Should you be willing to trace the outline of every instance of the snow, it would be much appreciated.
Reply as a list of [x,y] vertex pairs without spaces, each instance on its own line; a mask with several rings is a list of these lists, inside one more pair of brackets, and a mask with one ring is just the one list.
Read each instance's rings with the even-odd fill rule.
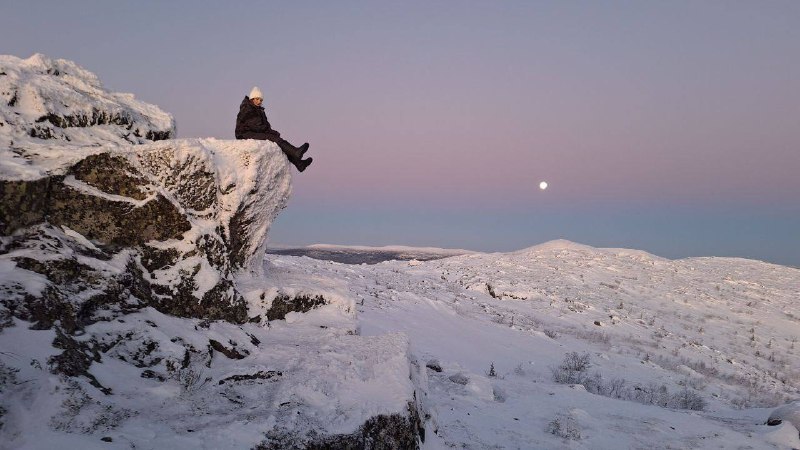
[[777,408],[771,413],[767,420],[768,424],[777,424],[775,430],[768,433],[766,437],[767,442],[780,446],[784,446],[787,448],[800,448],[800,417],[800,400]]
[[[108,93],[94,75],[71,62],[35,55],[27,60],[0,55],[0,179],[24,181],[61,173],[81,158],[103,151],[122,157],[147,177],[147,194],[164,196],[186,214],[192,228],[179,239],[147,243],[154,248],[172,248],[187,256],[173,266],[152,272],[153,281],[167,285],[178,280],[182,271],[197,270],[194,295],[201,296],[227,275],[246,301],[250,322],[242,324],[172,317],[147,307],[129,311],[101,310],[92,322],[69,337],[92,358],[87,372],[108,394],[84,376],[53,375],[51,358],[65,351],[54,347],[56,328],[39,330],[11,314],[5,302],[41,296],[51,284],[44,276],[18,267],[17,259],[71,258],[104,274],[121,274],[133,252],[125,249],[107,260],[90,257],[97,247],[74,229],[43,226],[29,230],[41,238],[18,248],[5,248],[0,257],[0,375],[0,445],[4,448],[251,448],[269,439],[302,446],[320,435],[351,434],[375,415],[407,414],[410,403],[419,409],[427,433],[422,449],[463,448],[799,448],[800,316],[797,312],[800,270],[751,260],[728,258],[664,259],[636,249],[600,249],[560,239],[506,254],[432,248],[311,245],[308,250],[385,253],[443,258],[384,261],[373,265],[352,265],[288,255],[264,255],[270,224],[287,203],[291,192],[290,167],[277,146],[267,142],[199,139],[151,141],[142,136],[148,131],[175,134],[174,122],[169,115],[126,94]],[[194,250],[207,235],[232,242],[232,223],[243,216],[247,225],[236,233],[247,233],[240,270],[225,275]],[[290,312],[281,320],[268,320],[267,313],[277,298],[322,299],[325,303],[306,312]],[[51,127],[42,117],[92,116],[96,110],[125,120],[82,127]],[[142,204],[67,176],[67,186],[110,201]],[[570,358],[587,361],[574,385],[556,382]],[[70,292],[69,306],[78,310],[100,289],[81,285]],[[54,139],[32,138],[28,132],[37,125],[50,127]]]
[[[798,270],[744,259],[696,258],[673,261],[635,250],[594,248],[566,241],[554,241],[512,253],[472,254],[431,261],[393,261],[372,265],[348,265],[300,257],[268,255],[267,277],[279,285],[287,279],[325,286],[337,285],[357,300],[359,332],[367,337],[401,332],[409,337],[412,357],[418,361],[438,360],[443,372],[427,371],[423,403],[431,415],[425,448],[697,448],[792,448],[791,433],[765,426],[770,407],[800,395],[800,368],[793,343],[798,337],[797,319],[786,315],[797,297]],[[555,384],[551,373],[569,351],[589,353],[592,373],[600,372],[605,381],[622,377],[629,386],[663,385],[673,394],[688,386],[708,403],[703,411],[672,409],[589,393],[583,386]],[[572,441],[547,432],[555,420],[578,431],[580,438]],[[498,376],[487,376],[491,364]],[[450,379],[466,378],[464,385]],[[494,297],[485,286],[490,283]]]
[[[89,155],[109,148],[122,147],[149,142],[148,131],[175,137],[175,122],[171,115],[150,104],[139,101],[131,94],[108,92],[96,76],[73,62],[61,59],[52,59],[37,53],[26,60],[8,55],[0,55],[0,177],[7,179],[34,180],[49,174],[58,174],[75,162]],[[49,120],[77,121],[85,117],[87,126],[69,125],[63,128]],[[33,129],[48,130],[53,139],[44,139],[30,136]]]
[[[743,259],[695,258],[673,261],[641,253],[552,243],[520,252],[465,255],[430,261],[391,261],[373,265],[349,265],[303,257],[267,255],[263,273],[245,273],[236,280],[253,316],[265,313],[275,296],[324,296],[329,304],[304,314],[290,312],[285,320],[237,325],[216,322],[203,329],[197,321],[166,316],[150,309],[124,316],[124,321],[100,322],[87,328],[84,336],[129,336],[90,368],[93,375],[115,393],[73,418],[63,415],[64,393],[53,397],[51,375],[28,367],[19,380],[36,380],[15,386],[3,401],[8,425],[0,433],[13,447],[30,448],[53,442],[96,444],[100,437],[111,436],[115,444],[175,448],[239,448],[255,445],[268,431],[350,433],[373,414],[402,412],[414,392],[427,419],[425,448],[741,448],[793,448],[798,440],[792,406],[783,423],[773,428],[764,424],[776,406],[798,397],[797,318],[789,315],[797,295],[798,270]],[[664,386],[670,394],[686,388],[698,393],[708,405],[700,411],[667,408],[593,393],[581,385],[557,384],[551,373],[569,352],[587,353],[603,380],[624,379],[630,387]],[[244,359],[233,360],[215,354],[207,367],[202,353],[193,357],[191,366],[203,376],[193,385],[172,377],[163,382],[141,378],[142,370],[120,360],[150,341],[158,342],[157,357],[181,361],[186,345],[206,349],[210,338],[248,353]],[[28,358],[46,360],[42,352],[53,332],[28,330],[23,322],[0,333],[0,352],[24,340],[32,347],[20,349],[26,361],[3,358],[4,364],[22,369]],[[269,380],[218,385],[230,376],[280,370],[280,384]],[[112,414],[120,423],[91,431],[92,415]],[[29,417],[60,417],[61,432]],[[475,286],[490,283],[495,296]],[[441,373],[424,367],[436,359]],[[511,286],[526,297],[508,295]],[[95,390],[79,379],[82,390]],[[151,369],[164,372],[162,361]]]

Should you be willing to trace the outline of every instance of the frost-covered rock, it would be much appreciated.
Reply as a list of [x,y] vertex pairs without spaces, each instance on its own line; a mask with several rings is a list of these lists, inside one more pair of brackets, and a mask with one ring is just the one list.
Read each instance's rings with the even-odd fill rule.
[[[110,304],[149,305],[179,316],[225,319],[240,322],[247,319],[246,303],[234,286],[235,273],[243,271],[260,271],[268,228],[291,194],[290,174],[286,159],[274,144],[260,141],[174,140],[175,126],[172,117],[155,106],[135,100],[132,95],[107,92],[95,75],[69,61],[51,59],[39,54],[25,60],[0,55],[0,228],[2,260],[14,275],[0,281],[0,289],[7,292],[3,303],[15,315],[47,328],[57,320],[69,330],[81,327],[98,310]],[[44,289],[33,289],[15,280],[31,280],[33,273],[44,277]]]
[[[247,319],[246,303],[235,287],[235,274],[242,271],[260,271],[267,231],[273,219],[286,203],[291,190],[289,166],[277,146],[259,141],[224,141],[208,140],[176,140],[118,148],[92,154],[69,166],[62,172],[36,180],[0,180],[0,234],[5,236],[2,259],[14,264],[20,280],[29,277],[31,272],[45,276],[47,287],[40,295],[2,281],[0,287],[16,292],[5,301],[18,317],[30,320],[34,311],[48,310],[32,305],[72,303],[72,308],[54,308],[63,321],[73,322],[64,314],[89,313],[112,298],[130,297],[141,303],[178,316],[223,319],[241,323]],[[79,267],[74,277],[63,277],[56,273],[61,266]],[[33,320],[44,326],[53,320]]]
[[27,59],[0,54],[0,176],[6,178],[39,179],[45,171],[57,170],[71,161],[64,154],[76,157],[90,153],[97,147],[121,147],[174,138],[176,128],[172,116],[153,105],[136,100],[132,94],[114,93],[105,90],[96,75],[70,61],[49,58],[38,53]]
[[767,419],[767,424],[773,426],[779,425],[785,422],[790,424],[800,431],[800,401],[796,401],[782,406],[774,410]]
[[263,141],[175,140],[172,117],[127,95],[105,92],[95,76],[71,62],[36,55],[28,60],[0,56],[0,441],[14,448],[87,448],[102,444],[156,448],[417,448],[421,427],[407,337],[396,333],[375,338],[358,336],[354,299],[334,286],[319,289],[304,277],[289,283],[285,275],[266,280],[263,259],[269,226],[288,201],[292,186],[289,162],[275,144]]

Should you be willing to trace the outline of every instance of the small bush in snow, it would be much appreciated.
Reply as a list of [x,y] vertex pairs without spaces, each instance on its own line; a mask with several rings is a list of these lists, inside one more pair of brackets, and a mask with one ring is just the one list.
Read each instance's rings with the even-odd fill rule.
[[497,376],[493,362],[491,362],[490,365],[490,367],[487,373],[487,376],[492,377],[494,377],[493,378]]
[[576,422],[570,417],[559,414],[556,418],[547,425],[546,430],[549,433],[562,438],[572,440],[581,440],[581,434]]
[[551,369],[554,381],[564,384],[582,384],[586,377],[585,373],[590,366],[590,355],[587,353],[579,354],[576,352],[571,352],[566,354],[564,359],[558,367]]
[[558,337],[558,333],[555,331],[550,329],[547,329],[543,330],[543,332],[546,336],[552,339],[557,339]]
[[706,404],[705,400],[696,392],[684,386],[684,389],[675,393],[670,397],[669,406],[673,408],[693,410],[702,410],[705,408]]
[[584,386],[587,392],[608,397],[669,408],[696,410],[703,410],[706,405],[705,400],[694,390],[689,388],[689,383],[684,383],[683,390],[671,394],[666,385],[659,385],[652,383],[645,385],[636,384],[632,387],[628,386],[624,379],[612,379],[606,382],[598,371],[591,375],[587,372],[591,364],[589,353],[579,354],[575,352],[569,352],[559,366],[551,369],[555,382],[565,384],[579,384]]
[[449,380],[457,384],[464,385],[468,385],[469,381],[468,377],[464,375],[465,374],[459,372],[455,374],[448,377]]

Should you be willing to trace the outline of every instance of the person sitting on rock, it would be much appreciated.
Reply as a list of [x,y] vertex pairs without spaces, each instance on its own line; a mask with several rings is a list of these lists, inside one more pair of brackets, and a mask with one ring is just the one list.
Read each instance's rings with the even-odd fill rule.
[[268,140],[277,144],[286,155],[290,162],[302,173],[312,162],[313,158],[301,159],[309,147],[309,143],[305,143],[299,147],[295,147],[287,141],[280,137],[280,133],[272,129],[268,121],[262,104],[264,96],[258,87],[254,87],[241,103],[236,122],[235,135],[236,139],[247,139]]

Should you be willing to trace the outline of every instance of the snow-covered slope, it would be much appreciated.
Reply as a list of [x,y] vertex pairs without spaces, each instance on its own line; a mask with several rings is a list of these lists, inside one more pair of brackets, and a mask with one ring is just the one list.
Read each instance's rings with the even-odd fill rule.
[[[555,241],[512,253],[472,254],[431,261],[392,261],[370,266],[341,264],[300,257],[269,255],[268,276],[275,280],[311,280],[319,286],[344,285],[358,305],[358,322],[362,336],[401,332],[409,337],[413,359],[428,363],[423,402],[430,417],[425,448],[787,448],[800,444],[797,428],[788,420],[773,428],[764,424],[775,406],[800,398],[800,317],[796,312],[800,289],[800,270],[750,260],[727,258],[694,258],[672,261],[635,250],[594,248],[565,241]],[[562,384],[565,359],[572,353],[588,358],[588,369],[572,373],[575,384]]]

